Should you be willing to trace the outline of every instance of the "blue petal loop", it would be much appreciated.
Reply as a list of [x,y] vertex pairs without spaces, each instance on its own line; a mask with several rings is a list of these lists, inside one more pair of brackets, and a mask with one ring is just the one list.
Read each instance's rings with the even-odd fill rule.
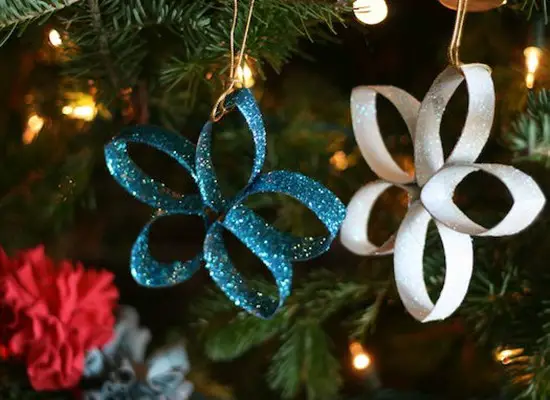
[[[208,121],[204,126],[201,132],[197,146],[196,165],[198,179],[197,180],[200,192],[207,206],[216,211],[222,213],[228,205],[221,192],[215,172],[213,163],[211,158],[212,138],[212,122]],[[248,182],[249,184],[254,181],[261,171],[265,160],[266,146],[266,133],[261,114],[253,95],[249,89],[244,89],[237,92],[228,99],[228,107],[234,105],[236,106],[244,118],[252,134],[255,147],[255,156],[250,177]]]
[[195,146],[182,136],[151,126],[136,126],[125,130],[105,146],[105,155],[107,168],[116,181],[131,194],[139,200],[154,208],[168,212],[176,212],[180,214],[195,215],[201,215],[203,208],[202,201],[198,195],[184,195],[174,192],[163,184],[149,177],[133,162],[128,153],[127,143],[137,143],[146,144],[170,156],[186,169],[195,180],[195,167],[194,162]]
[[[318,183],[300,174],[282,171],[260,174],[265,160],[266,134],[261,115],[253,96],[249,90],[240,90],[228,100],[239,109],[252,133],[255,145],[255,157],[249,183],[233,200],[224,199],[219,186],[211,158],[212,123],[208,121],[201,132],[197,148],[180,136],[152,127],[134,127],[122,133],[106,146],[105,153],[108,169],[119,184],[138,199],[157,209],[157,213],[140,233],[132,250],[131,263],[131,272],[138,283],[151,287],[171,286],[187,279],[199,268],[203,259],[212,279],[236,305],[255,315],[266,318],[274,314],[290,294],[292,275],[292,261],[304,260],[316,257],[328,249],[345,216],[345,207],[331,192]],[[193,259],[185,262],[160,263],[150,255],[148,241],[150,227],[158,218],[176,214],[197,215],[204,218],[207,224],[207,232],[203,248],[204,254],[200,253]],[[299,238],[280,232],[242,204],[249,195],[266,192],[283,193],[295,198],[311,210],[327,228],[328,234],[324,236]],[[169,155],[184,167],[198,184],[200,195],[184,195],[173,192],[164,185],[147,176],[130,158],[127,149],[127,143],[141,143],[149,145]],[[229,230],[264,263],[273,276],[278,290],[279,300],[249,288],[233,265],[223,242],[223,229]],[[218,212],[218,218],[211,221],[206,220],[206,208]]]
[[179,214],[204,216],[202,200],[199,195],[182,195],[173,191],[145,174],[133,161],[128,154],[127,143],[140,143],[149,145],[173,158],[189,172],[195,180],[194,164],[195,146],[182,136],[155,127],[143,126],[137,126],[125,130],[105,147],[105,156],[108,169],[118,183],[139,200],[155,208],[157,216],[145,226],[139,235],[132,249],[131,260],[131,274],[139,284],[150,287],[159,287],[170,286],[185,281],[200,267],[202,259],[202,252],[192,260],[183,262],[161,263],[155,260],[149,253],[148,238],[151,225],[161,216]]
[[[260,235],[245,244],[261,259],[271,272],[274,277],[278,290],[279,297],[278,301],[267,295],[250,288],[232,264],[223,242],[223,225],[216,221],[207,233],[204,245],[204,255],[206,263],[206,267],[215,283],[219,286],[230,300],[250,313],[263,318],[270,318],[284,302],[290,293],[292,274],[292,267],[290,261],[282,254],[270,254],[269,251],[273,249],[269,243],[270,237],[259,238]],[[251,241],[256,242],[256,246],[249,246]]]
[[199,188],[200,193],[204,201],[206,206],[221,214],[225,208],[227,202],[222,194],[214,168],[211,156],[212,140],[212,122],[208,121],[204,126],[199,137],[196,154],[197,183]]
[[[346,210],[343,204],[334,194],[319,183],[301,174],[287,171],[274,171],[259,176],[257,180],[250,186],[238,201],[239,204],[247,197],[253,194],[268,192],[286,194],[301,202],[317,216],[327,229],[329,235],[317,237],[297,237],[279,232],[270,226],[269,235],[278,238],[272,243],[272,247],[277,247],[279,252],[283,252],[285,256],[294,261],[302,261],[314,258],[325,252],[333,241],[345,216]],[[240,228],[236,229],[230,226],[234,221],[233,212],[229,212],[225,220],[225,225],[239,237],[238,231],[242,229],[249,231],[249,237],[255,231],[266,233],[262,225],[267,225],[261,218],[250,212],[245,224],[241,224]],[[263,222],[254,222],[255,219]]]
[[[156,260],[151,256],[149,249],[148,240],[151,226],[156,221],[163,216],[153,218],[143,229],[140,233],[132,249],[130,267],[132,276],[140,285],[150,287],[168,287],[182,282],[188,279],[200,268],[203,258],[202,251],[191,260],[185,261],[176,261],[168,263],[163,263]],[[168,213],[167,215],[174,215],[178,213]]]

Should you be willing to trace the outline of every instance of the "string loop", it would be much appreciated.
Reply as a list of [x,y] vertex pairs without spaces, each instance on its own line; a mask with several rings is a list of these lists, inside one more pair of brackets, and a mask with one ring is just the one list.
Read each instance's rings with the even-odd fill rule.
[[468,0],[458,0],[457,15],[454,28],[452,37],[451,42],[448,49],[448,59],[450,64],[456,68],[460,68],[462,64],[459,53],[464,25],[467,11]]
[[234,90],[238,80],[235,77],[237,68],[242,65],[244,55],[254,6],[255,0],[250,0],[250,4],[245,28],[241,47],[238,56],[237,64],[235,64],[235,32],[238,19],[238,0],[234,0],[234,8],[232,24],[230,34],[230,66],[229,81],[227,86],[215,103],[211,113],[211,121],[218,122],[228,111],[225,105],[225,100]]

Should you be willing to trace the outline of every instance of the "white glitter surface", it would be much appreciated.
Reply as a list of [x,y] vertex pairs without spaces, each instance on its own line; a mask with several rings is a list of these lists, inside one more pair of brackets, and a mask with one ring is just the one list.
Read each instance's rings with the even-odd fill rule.
[[[499,236],[515,234],[530,225],[541,211],[546,201],[540,189],[531,177],[513,167],[499,164],[480,164],[475,162],[488,139],[494,116],[495,95],[489,67],[482,64],[467,64],[459,70],[450,66],[438,76],[421,104],[403,90],[393,87],[372,86],[355,88],[352,94],[351,105],[354,132],[360,149],[369,166],[383,180],[373,182],[360,189],[349,202],[347,215],[341,230],[341,242],[352,252],[362,255],[379,255],[394,252],[395,277],[400,296],[408,312],[422,322],[446,318],[458,308],[466,295],[473,268],[473,252],[470,235],[485,236]],[[453,194],[459,184],[469,173],[483,171],[497,177],[510,191],[514,202],[507,215],[492,228],[486,228],[469,219],[453,201]],[[402,187],[413,182],[420,193],[420,199],[412,203],[397,233],[379,248],[369,241],[367,227],[374,204],[384,191],[394,185]],[[406,123],[414,143],[415,165],[416,176],[412,176],[397,165],[385,145],[377,121],[376,94],[384,96],[396,107]],[[438,300],[433,305],[426,288],[423,272],[423,254],[428,223],[434,219],[444,247],[446,266],[445,281]],[[460,84],[465,79],[469,100],[466,119],[461,135],[448,158],[444,159],[440,135],[441,123],[446,106]],[[412,195],[415,190],[409,186],[404,188]]]

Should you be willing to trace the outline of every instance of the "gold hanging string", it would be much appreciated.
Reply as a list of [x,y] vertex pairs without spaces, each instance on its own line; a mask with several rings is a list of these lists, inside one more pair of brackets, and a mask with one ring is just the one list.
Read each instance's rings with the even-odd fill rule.
[[250,0],[250,4],[241,47],[239,53],[237,64],[235,64],[235,33],[238,17],[238,0],[234,0],[234,8],[233,19],[230,34],[230,67],[229,82],[227,88],[222,93],[216,102],[211,113],[211,119],[215,122],[219,121],[227,112],[224,104],[227,97],[230,94],[234,91],[237,80],[235,77],[237,68],[242,65],[244,55],[254,6],[255,0]]
[[457,14],[453,33],[450,45],[448,51],[448,58],[451,65],[458,68],[461,66],[459,51],[461,43],[462,36],[467,10],[468,0],[458,0]]

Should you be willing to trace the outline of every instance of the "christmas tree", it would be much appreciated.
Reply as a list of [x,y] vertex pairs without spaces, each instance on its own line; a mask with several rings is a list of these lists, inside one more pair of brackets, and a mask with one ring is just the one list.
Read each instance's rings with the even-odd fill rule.
[[[476,162],[511,165],[532,178],[545,195],[550,192],[550,80],[545,43],[548,13],[546,0],[354,0],[126,0],[12,0],[0,2],[2,110],[0,114],[2,160],[0,210],[0,320],[0,399],[163,399],[550,399],[550,322],[548,210],[524,209],[525,230],[507,237],[473,237],[473,272],[459,309],[439,321],[423,323],[413,317],[395,271],[399,256],[412,266],[414,256],[396,248],[396,255],[353,254],[329,229],[342,223],[337,210],[328,218],[331,205],[347,205],[362,186],[379,178],[362,147],[381,149],[372,141],[358,143],[357,117],[350,113],[350,92],[359,85],[392,85],[423,99],[434,79],[448,64],[481,63],[489,65],[495,88],[495,114],[489,140]],[[457,184],[450,197],[469,218],[484,226],[496,226],[519,200],[511,187],[479,169]],[[397,168],[412,177],[419,174],[415,139],[391,102],[378,95],[375,113],[383,141]],[[378,247],[393,237],[414,201],[419,201],[408,183],[385,191],[374,204],[364,230]],[[424,279],[432,302],[438,301],[445,283],[451,293],[461,291],[446,269],[451,262],[467,270],[469,254],[457,252],[451,260],[434,222],[430,223],[422,256]],[[474,88],[463,84],[447,105],[440,130],[443,153],[448,158],[462,134]],[[224,282],[240,273],[254,290],[254,299],[285,294],[286,276],[277,269],[277,261],[288,256],[283,265],[293,271],[290,294],[273,314],[263,318]],[[230,223],[249,208],[283,235],[250,219],[240,231]],[[266,128],[264,155],[257,112],[239,102],[245,92],[254,97]],[[286,241],[287,235],[328,237],[309,248]],[[319,183],[288,181],[285,188],[272,182],[292,170]],[[133,244],[145,225],[158,218],[147,233],[149,258]],[[173,211],[190,198],[203,200],[198,213]],[[291,244],[319,257],[289,256]],[[217,177],[210,187],[208,171],[211,157]],[[116,159],[129,154],[140,170]],[[238,113],[253,115],[248,127]],[[223,225],[227,230],[215,236],[211,229]],[[263,245],[241,233],[262,238]]]

